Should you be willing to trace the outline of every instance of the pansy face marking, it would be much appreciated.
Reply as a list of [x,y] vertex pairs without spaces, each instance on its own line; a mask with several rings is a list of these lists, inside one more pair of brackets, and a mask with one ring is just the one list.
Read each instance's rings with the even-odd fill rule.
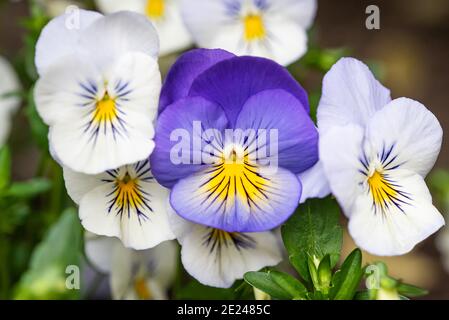
[[119,238],[125,246],[139,250],[151,248],[166,240],[172,240],[174,236],[168,224],[167,207],[168,191],[157,183],[152,174],[149,161],[145,160],[130,165],[126,165],[94,176],[81,174],[64,167],[64,177],[67,190],[72,199],[79,205],[79,213],[82,224],[89,231],[96,234]]
[[218,229],[208,228],[208,232],[204,235],[204,240],[202,244],[208,248],[210,255],[216,251],[219,253],[215,256],[220,258],[220,252],[223,247],[234,247],[238,250],[247,249],[253,249],[256,247],[256,243],[254,239],[248,234],[238,233],[232,232],[228,232]]
[[151,182],[154,178],[152,177],[148,161],[142,161],[133,165],[129,165],[117,170],[110,170],[106,173],[111,177],[108,179],[103,179],[104,182],[113,184],[113,190],[105,196],[109,199],[107,203],[108,207],[106,208],[108,213],[114,213],[122,218],[130,218],[130,214],[136,214],[140,223],[151,218],[149,214],[153,212],[151,205],[151,194],[145,191],[145,184]]

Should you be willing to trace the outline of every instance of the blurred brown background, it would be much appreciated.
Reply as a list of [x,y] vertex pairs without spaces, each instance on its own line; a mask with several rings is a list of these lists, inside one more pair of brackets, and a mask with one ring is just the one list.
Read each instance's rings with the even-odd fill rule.
[[[443,148],[436,167],[449,169],[449,114],[447,110],[449,102],[449,36],[449,0],[395,0],[375,1],[353,0],[318,0],[318,12],[315,24],[315,40],[320,47],[325,48],[350,47],[353,56],[365,61],[377,61],[381,63],[384,84],[391,89],[393,98],[405,96],[418,100],[435,113],[445,131]],[[440,261],[440,257],[433,243],[434,238],[429,238],[410,254],[402,257],[383,259],[388,262],[392,274],[403,278],[411,283],[422,286],[430,290],[431,294],[425,298],[442,299],[449,299],[449,274],[445,272]],[[27,2],[18,0],[14,1],[0,0],[0,53],[13,60],[22,46],[23,31],[19,25],[20,18],[27,16]],[[18,137],[13,140],[16,155],[15,174],[18,178],[25,178],[35,169],[35,152],[27,141],[20,141],[20,122],[26,123],[20,114],[17,120],[16,132]],[[380,30],[366,30],[365,25],[365,8],[371,4],[379,5],[381,21]],[[318,77],[306,83],[306,88],[319,87],[322,78]],[[353,245],[349,237],[345,237],[345,252],[349,251]],[[375,257],[366,256],[366,261],[376,261]]]

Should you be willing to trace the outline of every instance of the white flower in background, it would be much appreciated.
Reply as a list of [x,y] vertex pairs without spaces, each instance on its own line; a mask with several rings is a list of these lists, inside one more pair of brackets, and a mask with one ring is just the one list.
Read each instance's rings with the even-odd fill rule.
[[35,89],[35,98],[38,112],[49,127],[49,141],[55,157],[65,166],[75,171],[90,174],[96,174],[147,158],[151,153],[154,147],[153,137],[154,133],[153,121],[156,115],[161,83],[161,78],[157,62],[158,50],[158,40],[157,33],[148,19],[136,13],[122,12],[105,17],[95,12],[81,10],[74,16],[67,14],[55,18],[43,29],[36,47],[36,65],[40,76]]
[[170,228],[167,215],[167,208],[168,190],[158,184],[151,174],[149,161],[145,160],[132,165],[128,165],[96,175],[87,175],[78,173],[64,167],[64,177],[67,190],[69,195],[79,206],[79,215],[84,228],[95,234],[118,238],[128,247],[140,250],[153,247],[164,241],[175,238]]
[[11,127],[12,115],[16,111],[20,104],[20,99],[15,96],[10,96],[10,94],[18,93],[17,92],[20,88],[19,80],[14,70],[7,60],[0,56],[0,148],[6,141]]
[[318,109],[318,125],[320,133],[320,155],[331,189],[349,220],[349,231],[358,246],[375,255],[398,255],[407,253],[418,243],[426,238],[444,225],[444,218],[433,205],[431,196],[424,179],[435,163],[441,147],[442,139],[442,129],[436,117],[419,102],[405,98],[391,100],[389,91],[376,80],[366,65],[352,58],[345,58],[337,62],[324,78],[322,96]]
[[96,4],[101,11],[107,14],[127,10],[137,12],[146,16],[152,21],[158,32],[160,40],[160,54],[161,56],[187,48],[192,44],[191,37],[182,20],[180,10],[180,0],[99,0],[95,0]]
[[168,299],[167,293],[175,278],[177,267],[178,252],[176,243],[173,241],[166,241],[151,249],[140,251],[125,248],[118,239],[112,238],[95,236],[87,233],[85,239],[85,249],[86,255],[89,261],[95,268],[101,272],[109,275],[109,282],[113,299],[139,300],[157,300]]
[[272,231],[256,233],[231,233],[190,222],[180,217],[173,210],[169,210],[169,218],[171,227],[178,241],[182,247],[181,252],[181,260],[186,271],[193,277],[203,284],[209,286],[226,288],[231,287],[236,280],[242,279],[245,273],[249,271],[257,271],[264,267],[277,265],[282,259],[282,251],[278,239]]
[[251,55],[269,58],[283,65],[291,64],[300,58],[307,50],[307,35],[306,31],[311,25],[315,16],[317,4],[315,0],[182,0],[182,12],[183,18],[195,41],[200,47],[211,48],[221,48],[239,55]]
[[83,7],[82,3],[78,1],[62,0],[35,0],[37,4],[41,6],[47,15],[51,17],[55,17],[60,15],[66,12],[67,9],[72,7],[75,6],[79,7]]

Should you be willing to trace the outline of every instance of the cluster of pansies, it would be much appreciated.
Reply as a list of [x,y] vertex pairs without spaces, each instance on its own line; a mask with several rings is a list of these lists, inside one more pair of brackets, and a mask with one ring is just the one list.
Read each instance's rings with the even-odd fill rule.
[[[305,53],[307,45],[306,29],[310,26],[316,11],[316,0],[194,0],[98,1],[98,5],[107,15],[80,10],[79,26],[70,29],[66,24],[68,14],[56,17],[43,30],[36,48],[36,65],[40,76],[35,89],[36,109],[49,128],[50,153],[63,168],[68,194],[78,206],[82,224],[90,233],[86,239],[87,256],[98,268],[109,274],[114,298],[164,298],[172,280],[177,257],[173,239],[181,244],[181,260],[186,271],[203,284],[218,287],[229,287],[247,272],[278,264],[283,258],[283,249],[276,231],[305,199],[334,195],[349,219],[349,231],[359,247],[378,255],[397,255],[406,253],[445,224],[443,218],[433,206],[424,178],[436,161],[441,146],[442,130],[436,118],[421,103],[405,98],[392,100],[389,91],[378,82],[364,64],[352,58],[345,58],[336,63],[325,77],[316,126],[311,118],[307,93],[283,66],[294,62]],[[158,56],[190,46],[192,40],[201,47],[223,49],[195,49],[181,55],[171,68],[162,85],[158,64]]]

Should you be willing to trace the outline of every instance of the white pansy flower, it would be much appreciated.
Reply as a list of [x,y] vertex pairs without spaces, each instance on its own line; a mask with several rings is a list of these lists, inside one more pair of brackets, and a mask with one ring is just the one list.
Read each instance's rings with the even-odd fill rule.
[[186,271],[193,277],[203,284],[209,286],[225,288],[231,287],[236,280],[242,279],[245,273],[249,271],[257,271],[264,267],[277,265],[282,259],[282,252],[278,239],[272,231],[254,233],[231,233],[190,222],[180,217],[171,209],[169,216],[171,227],[178,241],[182,247],[181,252],[181,260]]
[[94,234],[120,238],[125,246],[139,250],[153,247],[164,241],[174,239],[174,236],[170,228],[167,215],[167,208],[168,190],[158,184],[152,175],[148,159],[132,165],[128,165],[96,175],[87,175],[78,173],[64,167],[64,177],[67,190],[69,195],[79,206],[79,214],[83,227]]
[[90,263],[101,272],[109,275],[109,282],[113,299],[137,300],[157,300],[168,299],[167,293],[175,278],[177,267],[177,259],[178,252],[176,243],[173,241],[166,241],[151,249],[139,251],[125,248],[118,239],[105,237],[101,237],[90,234],[86,234],[85,241],[85,249],[86,255]]
[[10,96],[10,94],[13,94],[20,89],[20,86],[18,78],[14,70],[7,60],[0,56],[0,147],[6,142],[11,126],[11,118],[14,112],[16,111],[20,104],[20,99],[15,96]]
[[300,58],[307,50],[307,35],[306,31],[312,23],[316,12],[316,0],[182,0],[182,12],[184,20],[195,41],[200,47],[211,48],[221,48],[239,55],[251,55],[269,58],[283,65],[291,64]]
[[121,12],[105,17],[95,12],[80,10],[77,17],[66,14],[53,19],[42,31],[36,47],[36,65],[40,76],[35,89],[35,98],[38,112],[49,127],[49,141],[55,157],[65,166],[75,171],[90,174],[97,174],[127,164],[142,160],[150,155],[154,147],[153,137],[154,133],[153,121],[156,115],[161,83],[161,78],[157,62],[158,48],[158,39],[157,34],[151,23],[144,17],[135,13]]
[[96,4],[101,11],[108,14],[111,13],[126,10],[137,12],[146,16],[153,22],[158,32],[160,40],[160,54],[161,56],[187,48],[192,44],[191,37],[182,20],[180,10],[180,0],[99,0],[95,0]]
[[376,80],[366,65],[352,58],[345,58],[337,62],[324,78],[323,93],[318,109],[318,125],[320,133],[320,155],[331,189],[349,220],[349,231],[358,246],[375,255],[398,255],[407,253],[418,243],[426,238],[444,225],[444,218],[433,205],[431,196],[424,179],[435,163],[441,147],[442,139],[442,129],[437,119],[425,106],[414,100],[403,98],[391,100],[389,91]]

